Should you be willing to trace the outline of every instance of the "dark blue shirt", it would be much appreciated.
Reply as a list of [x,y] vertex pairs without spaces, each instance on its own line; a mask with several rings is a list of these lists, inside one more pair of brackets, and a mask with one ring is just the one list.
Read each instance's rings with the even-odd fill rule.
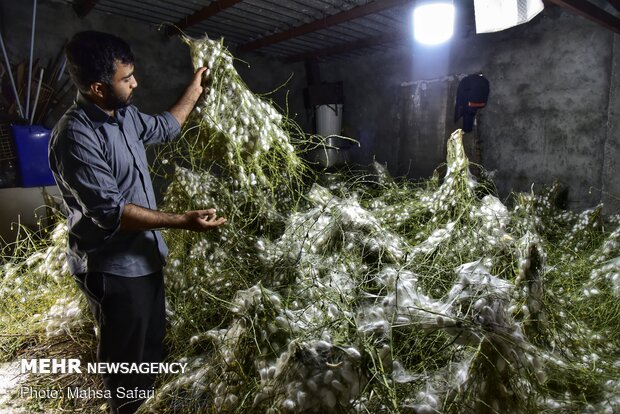
[[49,163],[68,209],[69,249],[67,256],[71,273],[105,272],[121,276],[136,277],[155,272],[161,269],[165,263],[168,249],[159,231],[120,231],[120,220],[124,207],[128,203],[155,210],[157,209],[144,146],[171,140],[179,134],[180,126],[176,119],[168,112],[155,116],[140,113],[134,105],[117,110],[114,117],[110,117],[100,108],[79,93],[76,102],[63,116],[53,130],[49,148]]

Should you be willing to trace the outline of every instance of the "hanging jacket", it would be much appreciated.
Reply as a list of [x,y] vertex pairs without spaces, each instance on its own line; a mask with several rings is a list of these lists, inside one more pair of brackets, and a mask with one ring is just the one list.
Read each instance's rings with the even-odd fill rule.
[[471,132],[473,129],[474,118],[478,109],[485,107],[488,99],[489,91],[489,82],[485,77],[480,74],[473,74],[467,76],[460,81],[457,90],[454,121],[456,122],[463,116],[463,132]]

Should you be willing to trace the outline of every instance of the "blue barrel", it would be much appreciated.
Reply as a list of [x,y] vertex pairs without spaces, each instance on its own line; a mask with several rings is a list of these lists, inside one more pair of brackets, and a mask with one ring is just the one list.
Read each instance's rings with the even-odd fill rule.
[[34,187],[55,185],[55,181],[49,166],[48,155],[48,147],[50,138],[51,130],[38,125],[25,126],[17,125],[12,125],[11,130],[17,155],[18,163],[18,169],[20,174],[22,187]]

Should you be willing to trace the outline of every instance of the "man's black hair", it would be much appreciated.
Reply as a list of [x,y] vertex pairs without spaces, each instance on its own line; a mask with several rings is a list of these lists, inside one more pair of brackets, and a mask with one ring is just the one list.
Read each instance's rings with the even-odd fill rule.
[[119,61],[124,64],[134,64],[134,56],[128,43],[116,36],[108,33],[93,31],[84,31],[75,34],[65,47],[68,68],[74,82],[81,91],[87,91],[92,83],[99,82],[111,84],[115,71],[115,61]]

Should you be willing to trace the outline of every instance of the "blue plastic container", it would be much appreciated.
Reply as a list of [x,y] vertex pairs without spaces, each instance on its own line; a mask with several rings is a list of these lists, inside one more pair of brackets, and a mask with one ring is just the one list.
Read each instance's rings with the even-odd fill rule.
[[26,126],[16,125],[12,125],[11,130],[16,150],[18,162],[18,169],[20,174],[22,187],[34,187],[54,185],[56,184],[52,173],[49,167],[48,154],[48,147],[50,138],[51,130],[37,125]]

